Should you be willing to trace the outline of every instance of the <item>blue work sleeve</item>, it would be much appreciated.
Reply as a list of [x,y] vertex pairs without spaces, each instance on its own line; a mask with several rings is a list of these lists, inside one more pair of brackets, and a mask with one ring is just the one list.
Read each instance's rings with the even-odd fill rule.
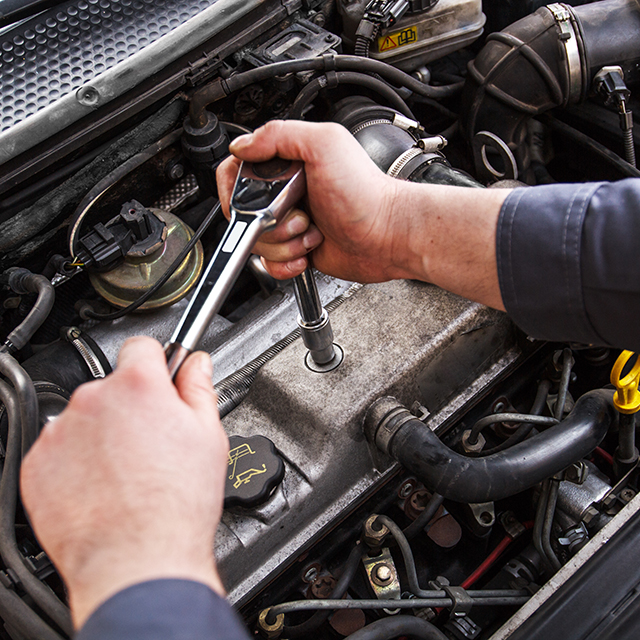
[[500,213],[496,241],[499,283],[505,308],[516,323],[531,337],[555,341],[571,341],[640,351],[640,259],[640,179],[627,179],[613,183],[560,184],[516,189],[507,198]]
[[137,584],[121,591],[102,604],[90,617],[76,636],[76,640],[184,640],[249,640],[249,635],[236,614],[226,601],[202,583],[187,580],[163,579]]

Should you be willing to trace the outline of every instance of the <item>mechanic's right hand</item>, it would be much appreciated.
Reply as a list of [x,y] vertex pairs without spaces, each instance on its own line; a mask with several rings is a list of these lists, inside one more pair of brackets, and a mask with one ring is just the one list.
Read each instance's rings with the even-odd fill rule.
[[312,123],[296,121],[271,121],[251,134],[238,137],[229,145],[233,155],[219,166],[217,177],[220,198],[228,218],[228,204],[241,160],[256,162],[278,157],[305,162],[309,212],[315,224],[311,222],[308,215],[299,209],[293,209],[275,230],[264,234],[255,249],[271,275],[279,279],[286,279],[302,273],[308,264],[307,254],[312,251],[313,266],[325,273],[348,280],[363,282],[379,282],[407,276],[394,259],[394,236],[401,227],[401,221],[391,218],[399,182],[381,173],[362,148],[343,126],[332,123]]

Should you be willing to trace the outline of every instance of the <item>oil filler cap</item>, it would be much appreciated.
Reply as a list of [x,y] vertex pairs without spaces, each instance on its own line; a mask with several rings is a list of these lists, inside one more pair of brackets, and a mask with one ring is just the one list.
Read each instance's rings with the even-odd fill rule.
[[230,449],[229,453],[225,492],[224,507],[228,508],[233,506],[254,507],[266,501],[281,482],[284,475],[284,464],[273,443],[267,438],[263,436],[242,437],[238,436],[230,436],[229,441]]

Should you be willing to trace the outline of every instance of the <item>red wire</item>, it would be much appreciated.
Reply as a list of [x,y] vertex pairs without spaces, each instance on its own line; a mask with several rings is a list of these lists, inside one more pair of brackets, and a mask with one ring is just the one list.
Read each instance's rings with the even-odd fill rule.
[[[501,555],[513,540],[511,536],[507,535],[494,549],[487,557],[467,579],[463,582],[461,586],[466,589],[478,581],[481,576],[485,574]],[[533,521],[529,521],[522,523],[525,529],[531,529],[533,526]]]
[[483,575],[488,571],[513,540],[511,536],[507,535],[503,539],[477,568],[461,585],[462,588],[467,589],[476,582]]
[[613,459],[612,455],[600,447],[596,447],[595,452],[606,462],[610,465],[613,465]]

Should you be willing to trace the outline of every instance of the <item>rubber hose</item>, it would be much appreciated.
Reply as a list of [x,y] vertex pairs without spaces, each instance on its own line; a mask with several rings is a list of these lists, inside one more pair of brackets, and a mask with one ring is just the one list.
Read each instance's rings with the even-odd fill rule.
[[[337,85],[351,84],[364,87],[379,94],[395,109],[412,120],[416,120],[415,116],[405,102],[392,87],[383,81],[369,75],[356,72],[342,71],[335,74]],[[317,96],[321,89],[325,88],[328,84],[324,75],[308,83],[296,97],[289,115],[289,119],[301,119],[304,110]]]
[[431,623],[416,617],[405,615],[391,617],[382,619],[369,624],[358,631],[348,636],[345,640],[388,640],[402,636],[419,640],[448,640],[447,636],[438,629]]
[[37,438],[39,430],[39,414],[37,394],[33,382],[30,377],[18,362],[6,352],[0,351],[0,373],[7,377],[15,389],[18,399],[22,437],[21,441],[22,457],[24,457]]
[[[528,119],[558,106],[562,107],[582,101],[587,97],[595,74],[605,65],[622,65],[627,81],[632,81],[637,73],[636,60],[640,58],[640,7],[635,0],[605,0],[576,7],[564,5],[568,18],[563,25],[572,31],[563,33],[552,11],[545,7],[511,25],[502,31],[489,35],[485,45],[475,59],[469,63],[469,73],[463,93],[461,123],[464,135],[471,143],[478,132],[487,130],[501,138],[513,153],[522,173],[531,165],[526,140]],[[478,149],[474,149],[476,168],[484,176],[484,166]],[[575,59],[570,64],[565,43],[575,52]]]
[[383,398],[370,406],[365,419],[365,432],[368,438],[419,478],[430,490],[439,493],[448,499],[464,503],[488,502],[505,498],[521,492],[560,471],[590,453],[604,438],[616,414],[612,402],[613,390],[596,390],[585,394],[578,400],[572,412],[560,423],[506,450],[481,458],[471,458],[458,454],[448,447],[428,428],[393,398]]
[[15,532],[15,517],[19,487],[21,436],[19,405],[14,391],[4,382],[0,380],[0,398],[4,404],[8,419],[8,431],[6,452],[0,485],[0,555],[6,567],[14,573],[24,589],[33,599],[40,609],[48,616],[70,637],[73,633],[73,628],[69,611],[48,586],[42,582],[30,571],[17,547]]
[[347,55],[326,55],[321,57],[279,62],[266,65],[234,75],[227,79],[219,79],[197,91],[192,97],[190,107],[190,117],[195,126],[202,127],[207,124],[206,107],[215,102],[252,84],[271,79],[277,76],[304,71],[355,71],[360,73],[377,74],[393,85],[405,87],[420,96],[431,98],[444,98],[458,94],[463,86],[462,82],[444,86],[432,86],[426,84],[395,67],[374,59]]
[[28,607],[25,603],[16,593],[0,584],[0,616],[6,625],[20,633],[19,637],[28,640],[63,640],[61,636],[57,633],[48,625],[32,610]]
[[24,347],[50,314],[55,300],[55,291],[50,281],[42,275],[36,274],[21,269],[9,276],[9,286],[16,292],[21,294],[38,293],[37,298],[32,308],[24,320],[13,330],[8,334],[7,341],[18,351]]

